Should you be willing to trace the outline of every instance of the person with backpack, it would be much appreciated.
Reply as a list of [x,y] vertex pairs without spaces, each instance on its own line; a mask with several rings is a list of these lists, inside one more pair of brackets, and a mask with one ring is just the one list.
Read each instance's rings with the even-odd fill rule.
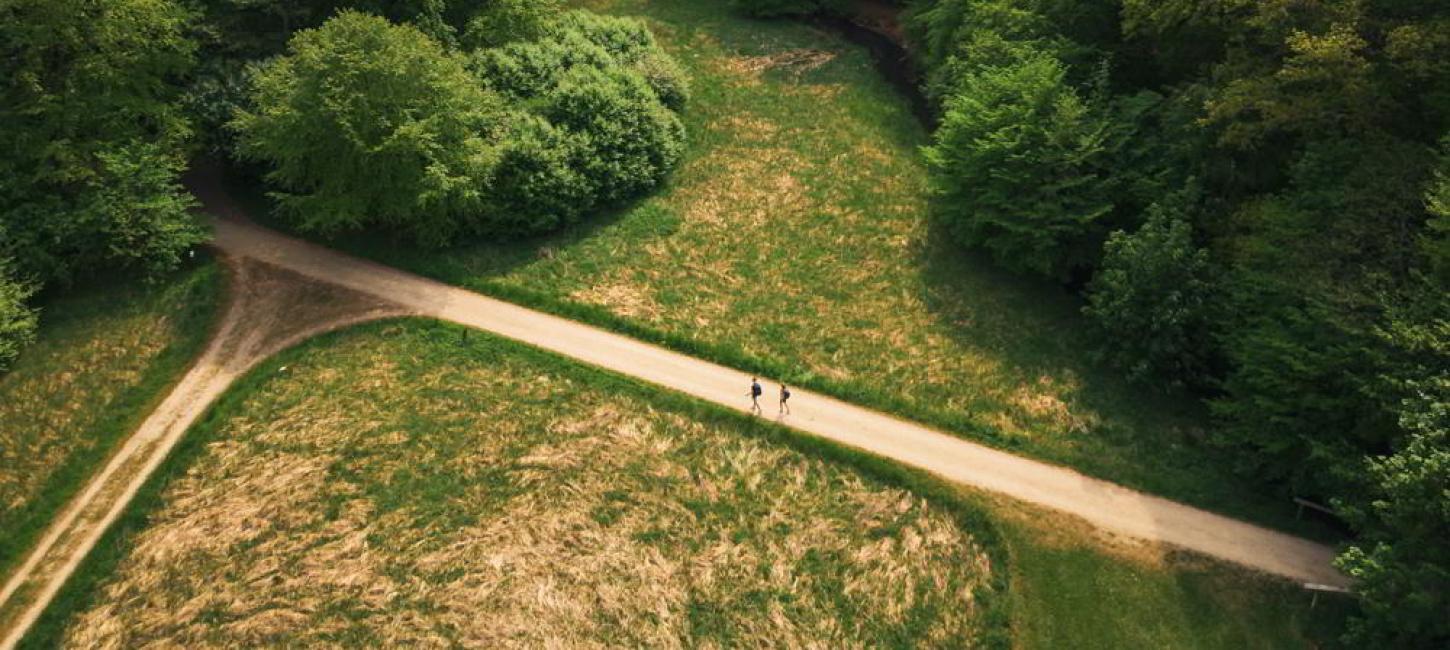
[[779,400],[779,413],[785,415],[790,415],[790,408],[788,404],[788,401],[791,395],[790,391],[784,383],[780,383]]
[[747,394],[752,400],[751,411],[756,414],[761,414],[762,410],[758,402],[759,397],[763,394],[763,390],[756,377],[752,377],[750,390]]

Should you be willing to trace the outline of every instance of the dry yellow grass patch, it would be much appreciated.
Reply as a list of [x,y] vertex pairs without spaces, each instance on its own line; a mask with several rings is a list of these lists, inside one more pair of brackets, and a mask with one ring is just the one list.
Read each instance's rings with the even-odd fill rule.
[[127,392],[141,384],[168,345],[176,344],[187,333],[180,331],[186,299],[210,299],[204,291],[187,292],[193,279],[178,278],[170,285],[141,289],[111,288],[105,291],[96,290],[47,306],[43,316],[44,327],[36,344],[27,349],[12,370],[0,374],[0,519],[27,506],[57,470],[79,453],[95,451],[107,418],[122,415],[108,408]]
[[647,292],[647,288],[627,283],[606,281],[571,293],[570,298],[580,302],[602,306],[619,316],[644,318],[650,320],[657,320],[661,309]]
[[1020,409],[1023,414],[1035,423],[1053,428],[1060,432],[1077,434],[1085,432],[1098,422],[1095,415],[1090,412],[1074,410],[1060,395],[1064,393],[1071,393],[1077,390],[1075,378],[1069,373],[1063,381],[1056,380],[1051,376],[1044,375],[1039,377],[1033,385],[1018,387],[1009,398],[1009,402]]
[[839,54],[828,51],[802,48],[780,51],[758,56],[739,56],[725,57],[714,61],[721,70],[732,74],[737,78],[749,80],[754,83],[759,83],[761,75],[767,71],[778,70],[798,76],[821,67],[835,59]]
[[164,348],[168,335],[168,321],[163,313],[136,313],[111,319],[96,328],[97,337],[72,347],[37,351],[47,357],[44,363],[58,371],[47,374],[13,373],[0,375],[0,461],[0,509],[16,509],[23,506],[50,471],[78,449],[94,442],[75,433],[90,426],[100,414],[93,408],[95,403],[106,403],[138,380],[150,360]]
[[164,505],[91,609],[72,623],[66,641],[73,647],[316,645],[571,647],[875,646],[904,633],[922,646],[969,646],[978,622],[974,594],[991,574],[987,557],[953,519],[912,495],[780,447],[649,406],[636,395],[609,394],[590,386],[590,376],[477,343],[462,355],[454,336],[438,337],[428,327],[393,325],[350,335],[289,362],[292,369],[261,386],[221,428],[200,460],[165,492]]
[[672,203],[682,206],[687,225],[700,224],[733,229],[757,229],[779,219],[788,219],[807,208],[805,188],[794,175],[808,166],[798,153],[785,148],[731,147],[716,150],[691,165],[725,171],[708,183],[693,184],[683,188],[670,199]]

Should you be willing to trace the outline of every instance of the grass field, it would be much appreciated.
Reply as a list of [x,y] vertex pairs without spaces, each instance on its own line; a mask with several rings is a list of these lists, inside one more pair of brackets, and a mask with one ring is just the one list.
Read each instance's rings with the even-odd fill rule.
[[42,318],[38,341],[24,352],[10,371],[0,376],[0,509],[0,576],[5,575],[54,516],[120,440],[138,424],[204,347],[221,293],[219,270],[210,263],[167,277],[157,284],[115,283],[87,286],[41,304]]
[[1147,548],[1101,543],[1081,524],[933,482],[917,474],[756,421],[498,340],[423,321],[393,321],[326,336],[269,361],[242,381],[186,441],[43,617],[26,647],[170,644],[198,647],[249,645],[539,645],[548,640],[566,645],[967,647],[1002,644],[1009,623],[1014,648],[1309,648],[1337,614],[1325,603],[1311,613],[1306,595],[1281,582]]
[[1302,532],[1315,532],[1292,520],[1286,500],[1265,500],[1231,476],[1202,443],[1205,415],[1197,404],[1125,385],[1117,375],[1092,364],[1077,300],[1061,288],[1005,274],[978,257],[940,244],[931,232],[929,193],[920,148],[928,139],[906,104],[877,73],[865,51],[819,29],[786,21],[749,21],[731,14],[725,3],[678,0],[595,0],[582,3],[598,10],[643,17],[693,75],[694,98],[686,114],[691,144],[682,167],[662,193],[555,237],[502,244],[477,243],[442,252],[416,250],[381,237],[344,239],[333,243],[357,253],[453,283],[619,330],[722,362],[773,375],[1106,478],[1217,510]]
[[[127,544],[102,543],[101,550],[129,548],[98,586],[82,589],[95,599],[69,623],[65,646],[121,646],[385,645],[749,646],[815,643],[832,647],[974,646],[995,590],[993,560],[962,518],[907,491],[746,432],[767,426],[719,410],[700,418],[682,398],[658,399],[652,391],[479,335],[463,343],[456,328],[413,321],[378,324],[322,339],[270,362],[251,376],[187,442],[195,448],[156,498],[148,525]],[[43,623],[40,638],[59,630]]]

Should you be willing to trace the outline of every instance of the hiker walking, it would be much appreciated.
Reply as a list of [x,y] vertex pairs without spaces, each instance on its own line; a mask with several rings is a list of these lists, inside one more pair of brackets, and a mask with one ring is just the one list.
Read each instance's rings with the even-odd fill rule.
[[788,401],[791,395],[790,391],[784,383],[781,383],[779,393],[779,413],[788,415],[790,412]]
[[763,390],[756,377],[752,377],[750,390],[747,394],[752,400],[752,404],[751,409],[753,413],[758,414],[763,413],[758,401],[759,397],[763,394]]

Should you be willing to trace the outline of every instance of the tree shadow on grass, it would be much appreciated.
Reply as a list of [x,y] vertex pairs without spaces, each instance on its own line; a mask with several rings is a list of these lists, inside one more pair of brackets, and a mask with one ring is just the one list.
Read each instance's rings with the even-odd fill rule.
[[943,332],[964,348],[978,350],[1002,363],[1004,380],[1029,388],[1046,377],[1059,389],[1073,410],[1097,415],[1085,432],[1048,432],[1045,437],[1073,438],[1058,445],[1043,440],[1050,456],[1079,465],[1074,455],[1088,455],[1082,462],[1102,468],[1120,467],[1139,482],[1166,469],[1190,471],[1198,478],[1183,480],[1206,483],[1229,480],[1228,468],[1206,458],[1217,453],[1205,443],[1208,410],[1190,396],[1172,394],[1152,386],[1133,386],[1116,371],[1093,361],[1091,351],[1096,345],[1081,312],[1081,298],[1047,281],[1017,276],[995,265],[984,253],[962,250],[934,218],[916,260],[922,281],[924,302]]
[[529,235],[467,235],[448,246],[435,248],[421,246],[400,231],[384,229],[324,235],[302,231],[275,214],[274,205],[260,179],[234,167],[223,165],[218,168],[227,192],[259,223],[287,234],[361,257],[462,286],[473,286],[507,274],[520,267],[542,260],[551,259],[555,254],[594,237],[605,229],[623,226],[639,231],[639,236],[662,236],[673,232],[679,225],[679,217],[662,207],[646,205],[657,193],[626,201],[599,211],[553,232]]

